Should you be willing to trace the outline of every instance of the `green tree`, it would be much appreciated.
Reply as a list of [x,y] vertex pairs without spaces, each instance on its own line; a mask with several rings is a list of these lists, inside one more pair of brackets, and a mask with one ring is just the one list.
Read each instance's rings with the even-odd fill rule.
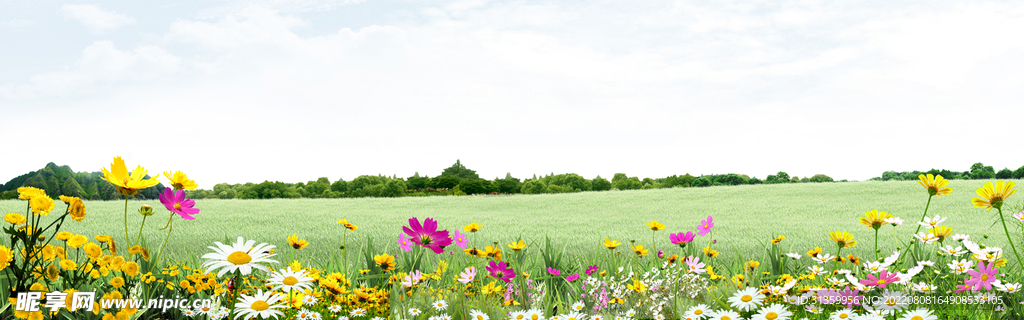
[[449,189],[453,188],[459,184],[461,180],[457,176],[451,175],[440,175],[442,176],[437,176],[431,179],[431,186],[436,189]]
[[980,162],[972,165],[970,169],[970,175],[971,179],[991,179],[995,177],[995,172],[992,166],[986,166]]
[[495,179],[494,182],[497,188],[497,192],[502,193],[508,194],[519,193],[521,192],[522,182],[521,184],[520,179],[512,177],[510,173],[507,173],[505,178],[501,179]]
[[1007,168],[1004,168],[996,173],[995,178],[998,179],[1011,179],[1013,175],[1013,171]]
[[1012,178],[1015,179],[1020,179],[1024,178],[1024,166],[1021,166],[1021,167],[1014,171]]
[[542,181],[538,180],[528,180],[523,183],[522,189],[521,193],[526,194],[537,194],[546,193],[547,187]]
[[397,179],[391,179],[386,182],[383,189],[380,194],[380,196],[385,197],[401,197],[405,195],[406,189],[407,187],[405,182],[401,180]]
[[462,179],[479,179],[479,177],[475,171],[467,168],[461,164],[460,160],[457,160],[455,164],[448,168],[444,169],[441,175],[444,176],[456,176]]
[[348,189],[347,182],[342,178],[338,178],[340,179],[331,184],[331,191],[339,193],[344,193],[348,191]]
[[407,178],[407,184],[410,190],[411,188],[416,190],[423,189],[429,186],[430,182],[430,178],[426,176],[421,176],[415,171],[414,176]]
[[603,178],[599,175],[592,180],[591,179],[592,191],[606,191],[611,190],[612,184],[608,180]]

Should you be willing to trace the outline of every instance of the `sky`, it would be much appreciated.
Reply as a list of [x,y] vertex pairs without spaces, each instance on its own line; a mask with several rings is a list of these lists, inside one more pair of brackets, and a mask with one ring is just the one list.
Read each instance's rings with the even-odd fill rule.
[[354,179],[360,175],[436,176],[457,159],[486,178],[568,173],[609,178],[619,172],[638,177],[738,173],[762,178],[779,171],[802,177],[821,173],[837,179],[866,180],[888,170],[905,171],[939,168],[964,171],[976,162],[1012,170],[1024,165],[1024,152],[1018,142],[1024,107],[1024,2],[888,1],[506,1],[248,0],[63,2],[44,1],[0,1],[0,183],[53,162],[80,171],[97,171],[121,155],[130,167],[142,165],[151,173],[181,169],[207,190],[217,183]]

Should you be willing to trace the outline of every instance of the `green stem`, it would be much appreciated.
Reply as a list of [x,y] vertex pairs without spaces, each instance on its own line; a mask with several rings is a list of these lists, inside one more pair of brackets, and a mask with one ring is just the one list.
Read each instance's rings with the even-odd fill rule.
[[168,228],[168,232],[166,237],[156,258],[151,265],[150,273],[154,270],[158,263],[161,257],[172,230],[173,230],[173,213],[171,213],[171,219],[169,219],[168,224],[166,228]]
[[878,236],[879,230],[877,227],[875,230],[875,235],[874,239],[875,245],[875,260],[877,261],[879,257],[878,256],[879,252],[878,245]]
[[[914,236],[912,235],[910,240],[906,244],[905,248],[902,249],[895,265],[899,266],[905,254],[908,250],[911,242],[914,240]],[[927,202],[926,207],[919,222],[923,222],[927,214],[933,195],[930,194]],[[918,234],[922,225],[918,223],[918,226],[914,233],[914,235]]]
[[[834,260],[833,266],[826,278],[831,277],[833,276],[836,269],[839,263],[837,259],[835,262]],[[840,256],[842,247],[837,245],[837,251],[836,258],[838,258]]]
[[124,226],[126,238],[126,245],[130,244],[130,241],[128,233],[127,218],[127,214],[128,198],[129,198],[126,194],[125,196],[124,217]]
[[141,239],[141,235],[146,219],[147,217],[148,219],[148,215],[144,215],[144,218],[140,227],[137,239],[135,243],[137,246]]
[[1024,262],[1022,262],[1020,257],[1014,244],[1013,239],[1011,239],[1008,229],[1005,222],[1004,216],[1002,212],[1001,207],[997,208],[998,209],[1001,222],[1008,241],[1012,248],[1014,252],[1015,256],[1017,260],[1018,266],[1024,269]]

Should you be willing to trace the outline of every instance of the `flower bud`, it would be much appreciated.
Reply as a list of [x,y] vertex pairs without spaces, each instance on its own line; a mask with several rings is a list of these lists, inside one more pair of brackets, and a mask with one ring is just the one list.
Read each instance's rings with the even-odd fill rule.
[[147,205],[142,205],[138,211],[139,214],[146,216],[150,216],[154,214],[153,209],[151,206]]

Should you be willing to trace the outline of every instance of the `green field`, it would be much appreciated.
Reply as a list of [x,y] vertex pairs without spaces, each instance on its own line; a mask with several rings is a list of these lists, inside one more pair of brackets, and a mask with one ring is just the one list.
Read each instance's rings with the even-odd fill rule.
[[[804,252],[818,244],[830,252],[835,246],[827,239],[829,231],[844,230],[854,234],[860,244],[853,250],[865,255],[871,251],[873,232],[856,220],[868,209],[881,209],[904,219],[908,222],[897,228],[900,239],[904,240],[913,232],[927,200],[927,192],[914,181],[869,182],[754,185],[536,195],[334,199],[198,200],[196,207],[202,210],[195,221],[176,219],[167,251],[174,260],[187,259],[189,250],[196,255],[206,253],[212,242],[240,236],[285,247],[287,236],[294,233],[312,243],[300,256],[309,262],[339,247],[344,229],[335,222],[344,217],[360,227],[348,236],[349,248],[361,245],[367,236],[387,245],[387,252],[397,253],[396,238],[410,217],[438,219],[442,227],[452,231],[474,221],[485,224],[479,235],[480,248],[484,243],[498,241],[502,246],[520,236],[529,241],[541,240],[547,236],[558,242],[567,244],[569,253],[591,253],[606,236],[622,241],[626,250],[631,239],[649,247],[651,232],[643,223],[655,219],[666,225],[668,229],[657,232],[657,248],[670,248],[669,233],[696,229],[699,220],[711,215],[715,218],[714,236],[718,240],[717,249],[727,256],[735,255],[732,245],[746,256],[759,255],[763,244],[780,234],[787,236],[783,244],[787,252]],[[970,201],[984,181],[951,181],[952,195],[934,198],[928,215],[950,217],[944,224],[981,242],[997,246],[1005,245],[1004,235],[995,210],[972,208]],[[86,201],[88,215],[83,223],[67,222],[67,230],[88,235],[110,234],[120,243],[124,242],[123,201]],[[129,232],[133,241],[143,217],[134,212],[142,204],[152,204],[158,213],[147,221],[144,232],[154,253],[165,233],[157,230],[167,222],[167,213],[158,201],[129,201]],[[883,252],[893,250],[893,227],[884,225],[880,236]],[[0,201],[2,212],[25,212],[25,201]],[[1024,194],[1009,197],[1007,218],[1020,207]],[[1020,222],[1007,220],[1016,236],[1020,236]],[[58,200],[57,210],[64,211],[64,205]],[[707,239],[698,237],[697,242],[703,246]],[[981,239],[985,233],[992,238]]]

